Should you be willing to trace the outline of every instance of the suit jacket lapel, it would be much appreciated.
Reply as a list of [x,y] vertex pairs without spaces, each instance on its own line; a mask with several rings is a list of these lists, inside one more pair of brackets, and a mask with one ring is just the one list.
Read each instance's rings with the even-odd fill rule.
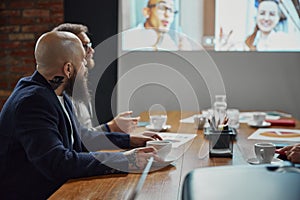
[[67,111],[69,115],[73,130],[73,137],[74,141],[73,148],[78,151],[82,151],[81,144],[81,142],[78,129],[79,128],[79,124],[76,119],[76,116],[74,115],[72,103],[69,98],[65,95],[64,94],[65,106]]

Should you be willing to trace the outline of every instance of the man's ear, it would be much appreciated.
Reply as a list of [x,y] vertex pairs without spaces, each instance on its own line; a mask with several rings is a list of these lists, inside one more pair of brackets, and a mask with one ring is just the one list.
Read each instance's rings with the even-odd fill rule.
[[146,7],[144,8],[143,8],[142,12],[145,18],[149,18],[150,14],[150,8]]
[[73,65],[69,62],[65,63],[65,64],[63,68],[64,73],[68,79],[70,78],[72,74],[74,69],[73,70]]

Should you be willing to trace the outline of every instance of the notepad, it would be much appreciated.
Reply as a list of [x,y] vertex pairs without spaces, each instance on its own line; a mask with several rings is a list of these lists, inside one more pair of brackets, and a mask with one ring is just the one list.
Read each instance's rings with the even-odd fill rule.
[[261,129],[257,129],[253,134],[248,137],[248,139],[262,140],[279,141],[299,142],[300,142],[300,130],[296,129],[283,129],[265,128],[259,128]]
[[179,133],[159,133],[157,134],[163,138],[163,140],[168,140],[172,142],[172,148],[176,148],[194,139],[197,135],[195,134]]

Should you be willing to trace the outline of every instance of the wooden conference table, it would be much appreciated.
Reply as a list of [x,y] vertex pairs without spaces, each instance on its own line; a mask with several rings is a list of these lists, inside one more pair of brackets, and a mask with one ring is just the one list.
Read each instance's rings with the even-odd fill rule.
[[[148,175],[144,185],[137,199],[146,200],[170,200],[181,199],[181,190],[184,179],[188,172],[196,168],[231,165],[249,165],[246,160],[255,156],[253,146],[258,141],[252,140],[248,140],[247,137],[253,133],[256,129],[250,127],[246,124],[240,124],[236,141],[235,140],[233,151],[233,158],[209,158],[208,153],[208,141],[204,137],[202,130],[196,130],[194,124],[180,123],[179,120],[193,115],[193,112],[185,112],[172,111],[168,112],[168,119],[167,123],[173,127],[167,132],[178,133],[195,133],[198,135],[184,148],[188,150],[183,152],[182,156],[177,160],[171,164],[159,170],[150,172]],[[140,173],[131,173],[124,175],[107,175],[81,179],[71,180],[66,183],[53,194],[50,198],[50,200],[59,199],[59,200],[68,199],[105,199],[112,200],[127,199],[134,189],[141,175]],[[148,121],[149,119],[147,113],[141,113],[141,121]],[[295,127],[283,127],[286,128],[300,129],[299,121],[297,121]],[[140,132],[146,129],[143,127],[139,127],[136,132]]]

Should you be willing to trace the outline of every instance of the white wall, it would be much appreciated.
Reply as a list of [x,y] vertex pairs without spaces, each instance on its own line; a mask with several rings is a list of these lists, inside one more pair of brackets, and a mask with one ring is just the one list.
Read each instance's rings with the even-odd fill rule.
[[[163,105],[168,110],[174,110],[178,109],[187,110],[196,110],[199,102],[200,110],[210,107],[211,99],[209,89],[215,93],[222,93],[222,87],[219,83],[215,86],[211,85],[216,81],[211,74],[216,72],[204,70],[210,69],[214,71],[214,62],[219,70],[223,79],[229,107],[234,107],[244,110],[254,109],[265,110],[281,110],[292,114],[300,119],[300,53],[267,53],[231,52],[225,53],[213,52],[209,52],[209,56],[204,52],[182,52],[182,55],[200,66],[200,72],[207,77],[201,77],[194,67],[179,56],[174,54],[174,52],[135,52],[124,55],[119,60],[118,75],[120,80],[122,80],[118,86],[117,103],[117,112],[130,109],[133,110],[135,115],[150,108],[151,105],[158,103]],[[151,67],[146,63],[163,63],[163,70],[155,75],[138,69],[146,69]],[[178,74],[184,76],[192,86],[198,99],[194,99],[192,92],[186,90],[187,87],[182,85],[182,80],[178,80]],[[167,87],[158,82],[164,80],[172,84]],[[151,80],[150,75],[154,79],[153,83],[143,84],[143,80]],[[132,85],[138,84],[140,84],[132,91]],[[153,64],[156,71],[158,64]],[[130,74],[134,76],[129,80]],[[132,95],[127,95],[129,91]],[[213,62],[209,59],[210,55]],[[169,69],[172,73],[168,72]]]
[[[130,52],[132,53],[120,52],[124,54],[119,58],[118,73],[118,84],[116,88],[117,96],[117,112],[128,110],[134,110],[134,116],[148,109],[154,104],[160,103],[168,110],[198,110],[210,108],[212,96],[217,93],[222,93],[224,88],[226,90],[228,106],[238,108],[242,110],[279,110],[291,113],[296,117],[300,119],[300,53],[293,53],[289,52],[283,53],[233,52],[211,52],[207,53],[198,51],[192,52],[180,52],[180,55],[176,55],[176,52]],[[202,30],[196,30],[202,36]],[[220,83],[220,76],[225,84]],[[118,21],[122,21],[121,14]],[[192,61],[192,64],[187,62],[187,60]],[[216,68],[221,73],[217,74]],[[119,30],[122,30],[120,23]]]

